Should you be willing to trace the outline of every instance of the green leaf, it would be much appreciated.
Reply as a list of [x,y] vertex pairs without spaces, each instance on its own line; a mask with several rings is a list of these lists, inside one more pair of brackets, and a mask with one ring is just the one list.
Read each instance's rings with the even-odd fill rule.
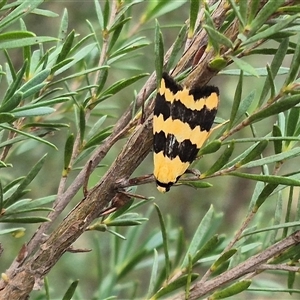
[[147,218],[142,218],[138,217],[134,218],[130,217],[128,218],[122,217],[122,220],[121,218],[109,221],[110,222],[105,222],[105,225],[110,226],[134,226],[141,225],[143,221],[144,222],[148,220]]
[[148,6],[145,13],[142,15],[140,23],[145,23],[151,20],[152,19],[157,18],[170,12],[177,9],[185,3],[185,1],[184,1],[183,1],[163,0],[165,1],[148,1]]
[[[19,228],[11,228],[0,230],[0,235],[9,234],[11,234],[16,238],[24,236],[25,232],[26,229],[22,227],[17,227]],[[1,219],[0,217],[0,221],[1,223]]]
[[237,251],[237,249],[230,249],[221,255],[213,264],[210,268],[211,271],[213,272],[223,264],[229,260]]
[[96,145],[98,145],[112,133],[111,128],[112,130],[113,126],[108,126],[108,127],[101,131],[89,140],[88,140],[84,146],[84,149],[87,149]]
[[63,300],[71,300],[74,294],[79,282],[79,280],[74,280],[76,281],[73,281],[64,295],[62,299]]
[[[277,51],[278,53],[278,48],[259,48],[255,49],[252,49],[249,54],[250,55],[276,55]],[[280,67],[278,73],[278,75],[286,74],[289,72],[289,68],[284,67]],[[294,50],[290,48],[288,48],[286,54],[293,54],[294,52]],[[262,68],[256,68],[259,69],[264,69]],[[286,37],[285,39],[282,40],[286,40]],[[273,60],[272,61],[273,63]]]
[[[294,210],[292,206],[293,202],[294,195],[294,187],[290,187],[289,192],[288,201],[286,205],[286,209],[284,222],[287,223],[291,220],[291,215],[294,214]],[[288,235],[288,230],[286,227],[283,231],[282,236],[284,238],[286,238]]]
[[13,180],[6,185],[3,189],[4,193],[6,193],[10,191],[12,189],[16,189],[18,184],[26,177],[24,176],[20,176],[22,177],[19,177]]
[[[268,144],[268,142],[267,140],[263,140],[265,141],[258,142],[254,148],[239,162],[236,165],[236,167],[240,167],[246,165],[249,163],[251,164],[253,159],[261,155],[262,152],[264,151]],[[262,160],[265,159],[264,157]]]
[[144,77],[150,75],[147,73],[141,73],[141,74],[134,76],[128,79],[124,79],[120,80],[111,86],[101,94],[103,95],[101,96],[111,94],[113,95],[134,83],[140,79]]
[[[0,22],[0,30],[2,30],[6,27],[12,24],[20,19],[20,17],[24,17],[26,15],[30,13],[37,7],[45,1],[43,0],[34,0],[36,1],[29,0],[25,0],[23,1],[19,1],[19,5],[15,5],[14,9],[9,12],[11,13],[4,15]],[[16,4],[16,2],[13,3]]]
[[185,251],[185,240],[182,227],[179,227],[177,231],[177,235],[176,239],[177,239],[175,247],[174,246],[175,252],[175,256],[173,259],[172,266],[175,267],[179,266],[179,265],[181,261],[182,256]]
[[[22,82],[24,74],[25,74],[28,64],[28,63],[29,62],[25,61],[22,67],[16,75],[17,76],[13,76],[13,79],[3,98],[2,105],[8,101],[11,97],[13,97],[16,92],[16,91],[20,86]],[[11,71],[13,71],[12,69]]]
[[218,44],[224,45],[226,47],[230,49],[234,48],[233,47],[233,44],[231,40],[229,39],[224,35],[214,28],[210,27],[206,25],[201,26],[206,30],[208,34],[211,39],[218,42]]
[[247,289],[251,285],[252,281],[250,280],[243,280],[233,284],[228,287],[224,288],[223,290],[214,292],[209,298],[209,300],[214,300],[227,298],[240,293]]
[[32,168],[26,176],[26,177],[21,180],[19,185],[15,192],[4,202],[4,207],[6,208],[8,207],[19,200],[19,198],[23,191],[31,182],[37,175],[42,167],[45,161],[47,155],[44,155]]
[[276,188],[277,188],[278,184],[267,184],[263,189],[259,195],[252,210],[255,214],[259,208],[271,194]]
[[104,5],[103,12],[103,30],[106,30],[107,29],[110,13],[110,1],[106,0]]
[[109,64],[113,62],[112,58],[120,57],[131,52],[146,46],[150,44],[149,43],[147,40],[146,42],[144,37],[139,37],[135,39],[130,41],[124,45],[123,46],[119,46],[110,56],[110,58],[107,63]]
[[218,56],[218,55],[213,58],[212,59],[209,63],[208,65],[209,67],[210,68],[215,71],[220,71],[226,67],[228,62],[228,61],[221,56]]
[[236,114],[235,120],[233,125],[236,125],[240,120],[243,116],[245,116],[250,106],[253,102],[255,98],[255,91],[251,91],[248,96],[241,101],[240,105]]
[[160,82],[163,70],[164,54],[164,45],[162,35],[158,21],[156,19],[155,28],[155,40],[154,44],[155,64],[156,76],[157,82],[157,86],[159,86],[159,82]]
[[[289,271],[288,273],[287,284],[288,288],[291,289],[294,287],[295,279],[296,277],[296,273],[294,272]],[[292,294],[292,292],[288,292],[290,293],[291,296]]]
[[39,36],[41,37],[31,37],[15,40],[3,41],[1,42],[0,40],[0,49],[8,49],[17,48],[39,44],[44,44],[42,43],[57,41],[57,39],[56,38],[44,36],[45,37]]
[[[298,124],[299,118],[299,112],[300,114],[299,108],[295,107],[297,108],[291,108],[291,110],[289,112],[288,119],[287,117],[286,135],[289,136],[297,136],[296,131],[299,126]],[[291,142],[292,141],[286,141],[285,144],[285,148],[289,148],[288,147]]]
[[150,300],[163,299],[163,295],[164,296],[176,290],[177,289],[184,287],[186,284],[189,276],[190,276],[190,278],[191,282],[198,278],[199,275],[194,273],[193,273],[190,275],[184,275],[168,284],[168,285],[160,289],[155,295],[150,298]]
[[[71,100],[67,97],[58,97],[60,98],[56,98],[48,100],[43,101],[39,101],[35,103],[33,103],[20,107],[17,108],[13,110],[14,113],[37,108],[45,108],[45,107],[60,103],[61,103]],[[52,107],[51,109],[53,109]]]
[[204,256],[208,254],[210,254],[216,249],[218,242],[219,244],[219,239],[218,235],[215,235],[209,239],[195,254],[192,261],[194,265],[199,259],[200,259]]
[[234,148],[234,141],[232,141],[226,148],[224,152],[223,153],[211,167],[210,169],[209,169],[204,173],[200,175],[200,178],[204,178],[211,175],[216,172],[220,170],[229,160],[233,152]]
[[267,175],[261,175],[251,174],[236,172],[232,172],[227,174],[229,175],[244,178],[257,181],[261,181],[266,183],[279,184],[290,186],[300,186],[300,180],[298,180],[291,178],[283,176]]
[[[185,23],[181,28],[179,33],[178,34],[174,43],[173,44],[171,52],[165,68],[168,72],[173,66],[175,61],[178,56],[179,51],[182,49],[186,40],[186,36],[187,26]],[[162,53],[158,48],[158,53],[163,56],[164,51],[162,48]],[[198,0],[193,0],[194,2],[198,2]],[[162,63],[161,60],[160,63]]]
[[29,212],[43,210],[48,210],[46,211],[52,210],[51,208],[47,207],[43,207],[43,206],[52,202],[55,200],[56,196],[48,196],[50,197],[46,197],[34,200],[28,199],[23,199],[16,202],[6,208],[5,211],[4,215],[5,217],[10,215],[23,213],[25,212]]
[[2,104],[0,108],[0,112],[9,112],[19,105],[23,98],[23,93],[19,91],[17,91],[13,96]]
[[293,5],[289,6],[284,6],[279,8],[278,11],[281,12],[293,12],[297,13],[300,12],[300,7],[297,5]]
[[210,206],[210,208],[202,219],[193,237],[185,256],[182,263],[181,268],[185,268],[188,264],[189,258],[188,258],[190,254],[191,258],[195,256],[199,248],[203,246],[205,241],[207,232],[210,230],[212,220],[214,213],[214,211],[213,206]]
[[[108,33],[113,33],[115,31],[119,31],[120,27],[121,28],[128,22],[133,18],[131,17],[126,17],[125,19],[125,14],[126,10],[122,9],[121,9],[118,14],[118,15],[114,20],[113,24],[111,26],[108,30]],[[113,42],[114,38],[112,36],[110,43]],[[123,7],[124,9],[124,6]]]
[[[266,29],[261,32],[259,32],[248,39],[246,41],[242,42],[241,47],[243,47],[250,44],[263,39],[267,39],[271,36],[280,32],[280,30],[287,28],[289,24],[298,18],[298,17],[297,13],[296,15],[290,16],[286,18],[282,18],[282,19],[275,23],[275,25],[271,26],[267,29]],[[283,1],[281,0],[276,0],[274,1],[269,1],[267,2],[268,4],[272,2]],[[255,32],[257,31],[252,29],[254,28],[251,28],[251,32]],[[254,24],[249,25],[252,27],[253,25]],[[273,4],[273,6],[277,6],[275,5]],[[263,11],[262,9],[260,13]]]
[[92,127],[86,137],[87,139],[91,139],[90,138],[98,133],[101,127],[107,118],[107,115],[105,115],[101,117]]
[[120,264],[120,269],[118,273],[119,278],[121,278],[127,275],[141,260],[145,258],[145,257],[149,252],[149,250],[144,248],[136,252],[131,256],[126,258],[126,262],[125,260],[121,266]]
[[[283,213],[283,199],[281,191],[280,190],[277,194],[276,204],[275,209],[274,216],[273,220],[272,225],[277,225],[281,223],[281,221]],[[271,232],[269,236],[269,241],[268,246],[273,245],[277,242],[277,240],[278,230],[275,230]],[[246,234],[246,231],[245,232]]]
[[103,68],[103,70],[100,70],[99,75],[97,79],[97,84],[96,97],[98,98],[101,93],[104,86],[106,82],[108,76],[108,72],[107,68]]
[[188,277],[187,276],[187,281],[185,287],[185,299],[189,299],[190,297],[189,298],[190,294],[190,291],[192,279],[191,280],[192,274],[192,260],[190,255],[189,257],[189,261],[186,273],[187,273]]
[[168,246],[168,238],[167,231],[165,225],[165,223],[163,217],[159,208],[155,203],[154,205],[155,207],[159,218],[160,226],[163,240],[163,244],[165,260],[165,266],[166,278],[169,278],[170,272],[170,260]]
[[[94,68],[86,69],[82,71],[78,72],[76,72],[68,76],[63,77],[55,81],[55,85],[56,84],[60,82],[64,82],[75,78],[81,77],[85,75],[90,74],[93,72],[95,72],[102,69],[106,69],[109,67],[106,65],[97,67]],[[76,95],[76,93],[69,93],[70,96],[74,94]],[[53,84],[49,83],[49,87],[50,86]]]
[[[298,220],[297,222],[293,222],[283,223],[266,227],[256,230],[250,231],[246,233],[243,234],[243,237],[256,234],[258,233],[271,231],[281,229],[287,228],[291,228],[295,226],[297,226],[298,229],[300,225],[300,223]],[[291,257],[290,253],[289,256],[285,256],[284,254],[281,258],[281,255],[272,259],[272,262],[270,261],[270,263],[274,263],[273,262],[276,261],[278,257],[278,261],[283,261],[287,258],[289,258]],[[286,252],[293,253],[293,255],[299,255],[299,251],[292,250]],[[300,248],[300,247],[299,243],[296,247]],[[280,260],[279,258],[280,256]]]
[[79,127],[80,139],[80,143],[82,146],[84,139],[86,126],[85,111],[83,107],[81,105],[79,108]]
[[256,77],[259,77],[259,75],[254,67],[248,63],[243,60],[236,57],[230,56],[230,57],[233,61],[240,69],[241,70],[250,74]]
[[40,83],[45,85],[44,81],[48,78],[49,74],[50,76],[51,69],[45,69],[43,70],[37,74],[22,86],[18,91],[24,93],[24,98],[27,97],[32,94],[33,94],[40,89],[36,89],[36,85],[37,87]]
[[101,7],[99,2],[98,0],[94,0],[95,9],[98,21],[99,27],[100,25],[100,30],[102,31],[107,28],[104,27],[104,20]]
[[68,12],[66,8],[65,8],[63,12],[62,16],[58,33],[58,39],[59,39],[57,43],[57,47],[58,47],[64,43],[68,30],[68,22],[69,24],[68,16]]
[[300,152],[300,147],[297,147],[290,150],[277,154],[266,157],[253,161],[251,161],[243,165],[243,167],[247,168],[251,168],[261,166],[265,164],[268,164],[281,161],[295,157],[299,156]]
[[[270,70],[273,77],[275,77],[280,69],[282,65],[282,63],[286,56],[288,48],[289,43],[289,39],[283,39],[278,48],[278,49],[275,54],[271,64],[270,66]],[[261,106],[271,87],[271,83],[269,78],[266,78],[260,97],[259,104],[257,105]]]
[[[274,145],[274,150],[275,154],[280,154],[282,151],[282,140],[275,140],[273,141]],[[273,125],[273,129],[272,134],[274,137],[282,137],[282,134],[280,129],[279,126],[275,125]]]
[[12,164],[7,164],[0,160],[0,168],[5,168],[12,167]]
[[[270,261],[271,264],[276,264],[285,262],[288,259],[290,259],[294,257],[295,256],[299,256],[300,245],[298,244],[297,244],[294,246],[289,248],[280,254],[281,255],[276,256],[271,260]],[[299,222],[298,224],[298,229],[299,227]]]
[[1,0],[0,3],[0,10],[5,4],[6,6],[7,1],[8,0]]
[[109,30],[109,33],[113,32],[113,33],[111,37],[108,49],[108,53],[110,53],[118,39],[119,38],[124,25],[131,20],[131,17],[125,18],[124,14],[120,19],[117,25],[116,23],[115,26]]
[[[248,8],[248,15],[247,24],[251,24],[255,18],[259,9],[261,3],[260,0],[254,0],[250,2]],[[263,20],[259,20],[260,23],[261,21],[263,25],[264,24]],[[264,15],[263,15],[260,17],[264,17]]]
[[61,62],[66,59],[72,47],[75,35],[75,31],[73,30],[72,30],[67,37],[57,58],[56,63],[57,64]]
[[54,74],[59,70],[73,61],[73,58],[68,58],[64,59],[64,60],[60,62],[55,64],[51,69],[51,74]]
[[28,138],[32,139],[45,144],[49,146],[55,148],[53,149],[57,150],[57,147],[53,144],[39,137],[35,131],[35,135],[27,133],[28,132],[21,131],[9,126],[0,123],[0,128],[1,128],[15,132],[22,136],[12,139],[2,143],[0,143],[0,147],[5,147],[3,146],[11,145],[15,143],[25,139]]
[[[63,67],[56,71],[54,75],[56,76],[60,74],[69,69],[76,64],[81,60],[89,55],[91,51],[95,49],[97,46],[97,44],[95,42],[84,47],[77,52],[71,57],[69,58],[72,58],[72,61],[71,61]],[[69,56],[73,52],[75,47],[70,51]]]
[[[236,76],[240,76],[240,69],[230,69],[226,70],[223,70],[219,72],[219,74],[226,75]],[[255,69],[257,73],[260,77],[267,77],[268,75],[266,68],[255,68]],[[277,75],[283,75],[288,74],[288,73],[290,69],[285,67],[280,67],[278,72]],[[253,75],[247,72],[244,72],[243,75],[249,77],[254,77]],[[269,54],[267,55],[272,55],[270,54]],[[260,54],[259,52],[258,54]]]
[[[209,7],[206,2],[204,11],[205,19],[205,24],[212,30],[210,31],[215,31],[215,25],[210,12]],[[219,56],[220,50],[219,44],[217,39],[209,35],[211,34],[209,32],[206,28],[207,33],[209,37],[209,43],[212,47],[213,48],[216,55],[217,56]]]
[[29,37],[33,37],[36,35],[32,32],[26,31],[12,31],[8,32],[0,34],[0,42],[7,40],[21,39],[24,38]]
[[245,27],[246,21],[246,14],[247,16],[245,9],[244,11],[245,5],[241,5],[246,1],[241,1],[239,2],[239,6],[232,0],[227,1],[230,3],[230,7],[233,9],[235,17],[237,18],[242,27]]
[[298,77],[299,71],[300,65],[299,67],[300,53],[300,38],[298,38],[298,39],[294,53],[293,58],[290,64],[290,69],[284,84],[287,86],[293,82]]
[[179,182],[185,185],[190,186],[196,189],[203,188],[208,188],[213,186],[213,185],[207,182],[201,181],[203,180],[199,181],[186,181],[186,180],[182,182]]
[[229,120],[229,125],[228,123],[227,131],[231,129],[233,126],[238,110],[239,109],[242,98],[243,77],[243,71],[241,71],[240,74],[239,81],[237,87],[235,91],[234,99],[233,103]]
[[147,296],[146,298],[149,299],[154,294],[155,288],[156,283],[158,275],[158,253],[156,249],[154,249],[154,254],[152,270],[150,280]]
[[31,224],[36,223],[47,222],[52,221],[48,218],[44,217],[40,217],[36,216],[38,217],[18,217],[2,218],[0,219],[0,223],[18,223]]
[[[261,28],[266,22],[273,13],[277,11],[279,7],[280,7],[284,4],[284,0],[272,0],[267,2],[266,3],[261,9],[260,9],[255,17],[252,22],[248,25],[250,32],[249,31],[249,36],[250,36],[254,33],[258,32]],[[256,11],[258,7],[260,1],[256,1],[259,3],[253,3],[251,9],[252,15],[256,14]]]
[[273,74],[272,73],[271,69],[269,65],[266,65],[268,73],[267,80],[269,80],[270,84],[270,98],[273,99],[275,98],[276,92],[276,87]]
[[1,217],[3,206],[3,193],[4,193],[1,180],[0,181],[0,215]]
[[[65,144],[64,155],[64,170],[68,173],[68,170],[69,166],[72,156],[74,144],[75,138],[74,139],[74,134],[70,134],[67,139]],[[68,174],[63,174],[66,176]]]
[[249,116],[248,121],[249,125],[251,123],[257,122],[270,116],[278,114],[281,112],[285,111],[297,105],[300,101],[300,95],[296,94],[296,95],[289,96],[285,96],[284,98],[277,102],[253,114]]
[[195,27],[197,19],[200,6],[200,1],[196,0],[191,0],[190,2],[189,19],[189,33],[188,35],[190,39],[193,35],[195,30]]
[[213,153],[219,150],[222,144],[223,143],[219,140],[213,140],[207,144],[202,148],[199,150],[198,155],[199,156],[205,155],[208,154]]
[[293,136],[296,130],[297,125],[299,120],[299,108],[292,108],[289,113],[287,121],[287,125],[286,134],[288,136]]
[[52,113],[56,111],[54,108],[48,107],[39,107],[37,108],[31,108],[33,109],[28,108],[27,110],[24,109],[16,111],[12,111],[13,115],[14,116],[19,118],[22,117],[27,117],[38,116],[47,115]]
[[[24,92],[23,93],[22,98],[25,99],[40,92],[41,90],[45,88],[45,86],[49,83],[45,82],[43,82],[39,84],[36,84],[29,89]],[[21,91],[22,87],[20,90]]]

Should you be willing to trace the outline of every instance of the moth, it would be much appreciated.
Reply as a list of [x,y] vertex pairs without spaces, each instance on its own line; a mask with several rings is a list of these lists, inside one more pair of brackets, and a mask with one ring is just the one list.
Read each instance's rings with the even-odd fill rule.
[[199,150],[208,138],[216,115],[219,103],[219,89],[214,86],[206,86],[189,89],[177,83],[168,73],[163,72],[160,86],[155,101],[153,121],[154,176],[156,180],[157,189],[163,193],[169,191],[171,186],[177,182],[180,177],[184,174],[190,165],[195,159]]

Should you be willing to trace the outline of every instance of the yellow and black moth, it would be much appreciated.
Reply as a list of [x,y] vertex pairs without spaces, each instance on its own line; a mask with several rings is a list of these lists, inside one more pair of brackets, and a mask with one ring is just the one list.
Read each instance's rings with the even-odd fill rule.
[[208,138],[211,132],[211,128],[216,115],[219,103],[219,91],[217,87],[211,86],[198,87],[191,89],[182,86],[175,81],[171,76],[164,72],[162,75],[160,86],[155,100],[155,104],[153,120],[153,140],[154,162],[154,175],[157,187],[160,192],[167,192],[173,184],[177,182],[181,175],[185,173],[189,166],[195,159],[199,150]]

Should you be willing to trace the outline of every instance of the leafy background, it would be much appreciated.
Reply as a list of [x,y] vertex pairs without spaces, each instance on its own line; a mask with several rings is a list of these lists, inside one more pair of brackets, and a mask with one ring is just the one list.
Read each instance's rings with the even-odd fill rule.
[[[47,276],[46,290],[32,292],[33,299],[44,299],[45,295],[51,299],[61,299],[71,281],[79,279],[79,284],[74,299],[103,299],[118,293],[118,297],[133,298],[142,295],[149,289],[150,271],[153,265],[153,248],[158,248],[158,262],[163,260],[163,248],[159,215],[163,216],[169,241],[170,256],[176,260],[176,253],[185,253],[181,248],[189,245],[199,224],[205,216],[212,219],[204,226],[210,226],[210,230],[206,229],[206,238],[216,232],[221,236],[220,241],[215,247],[213,254],[219,253],[240,226],[247,212],[251,200],[261,187],[256,181],[234,176],[218,176],[206,180],[214,187],[203,189],[195,189],[185,186],[175,187],[168,193],[164,195],[158,193],[153,183],[139,186],[135,193],[154,197],[159,209],[159,213],[151,200],[131,211],[140,215],[130,215],[139,220],[143,225],[118,227],[114,231],[127,239],[117,238],[112,234],[95,231],[87,232],[76,241],[74,248],[94,249],[91,253],[65,254]],[[14,167],[1,169],[1,181],[3,186],[15,178],[27,174],[41,157],[47,152],[47,157],[40,172],[30,185],[30,191],[25,198],[36,199],[56,194],[64,163],[64,148],[67,137],[77,132],[80,115],[78,107],[74,106],[74,99],[82,102],[87,93],[80,92],[77,98],[67,94],[86,84],[80,75],[66,82],[65,77],[96,66],[99,53],[94,49],[70,69],[56,76],[53,81],[61,88],[60,95],[66,93],[69,100],[56,106],[56,112],[45,116],[30,116],[25,123],[42,122],[57,124],[46,128],[47,134],[44,139],[55,145],[57,149],[32,139],[13,145],[5,161]],[[136,42],[138,48],[110,64],[105,90],[120,79],[127,79],[139,74],[152,73],[155,67],[154,33],[156,17],[159,22],[166,50],[172,44],[184,22],[188,19],[191,3],[187,1],[168,1],[150,15],[151,8],[159,7],[159,1],[136,1],[129,14],[132,18],[124,27],[115,44],[115,50],[119,49],[127,40],[143,37]],[[57,37],[62,27],[62,20],[68,19],[67,34],[74,30],[76,35],[74,45],[93,31],[101,40],[101,32],[94,1],[52,1],[41,4],[39,8],[56,13],[57,16],[47,17],[36,14],[28,14],[24,19],[28,31],[32,31],[38,36]],[[265,76],[256,77],[245,73],[242,83],[239,68],[253,72],[248,65],[242,66],[238,60],[209,82],[218,86],[221,92],[221,103],[217,114],[221,121],[229,120],[239,81],[242,85],[242,99],[255,90],[255,96],[248,111],[252,112],[263,89]],[[286,220],[299,220],[298,203],[298,187],[293,187],[271,196],[257,213],[252,224],[252,230],[278,224]],[[89,130],[102,116],[107,116],[99,130],[107,129],[116,122],[146,81],[146,76],[108,98],[94,108],[86,126]],[[27,241],[36,229],[37,224],[20,224],[26,230],[22,236],[23,230],[15,231],[13,235],[1,235],[1,243],[4,249],[1,259],[1,271],[5,272],[23,244]],[[288,120],[298,120],[300,110],[296,107],[293,111],[276,115],[244,128],[234,135],[235,140],[256,136],[263,137],[269,133],[275,122],[283,129]],[[109,152],[101,164],[89,177],[89,187],[95,185],[118,154],[125,140],[120,140]],[[263,273],[254,286],[263,288],[284,289],[288,279],[286,273],[276,274]],[[277,231],[273,230],[259,235],[253,235],[244,243],[250,247],[249,253],[253,253],[263,245],[267,245],[276,240]],[[273,61],[273,55],[257,55],[242,59],[256,68],[264,68]],[[209,169],[220,156],[224,148],[217,152],[207,155],[193,166],[204,172]],[[8,51],[14,69],[19,70],[24,64],[24,52],[20,49],[12,49]],[[150,154],[133,175],[135,176],[152,173],[152,158]],[[81,190],[56,222],[58,224],[83,196]],[[253,143],[236,143],[232,158],[248,149]],[[299,156],[284,164],[282,174],[294,171]],[[274,145],[270,142],[262,154],[266,157],[274,154]],[[276,76],[276,86],[281,87],[286,78],[286,73]],[[203,258],[204,268],[196,267],[197,271],[204,272],[213,260]],[[262,47],[278,49],[278,41],[271,40]],[[243,293],[244,299],[258,299],[258,293]],[[1,79],[1,98],[5,97],[7,82]],[[21,21],[11,25],[10,30],[17,30],[25,26]],[[287,55],[281,65],[289,67],[293,55]],[[68,176],[68,184],[72,182],[78,172],[75,168]],[[1,53],[1,64],[4,70],[9,57]],[[260,299],[275,297],[272,292],[259,294]],[[1,230],[16,228],[9,223],[1,223]],[[283,294],[282,299],[298,299],[295,295]],[[45,49],[55,46],[56,40],[44,44]],[[256,174],[260,172],[259,166],[248,171]],[[278,235],[283,237],[287,234],[287,230],[280,230]],[[290,131],[291,135],[297,134],[298,123],[289,121],[296,124],[295,132]],[[101,8],[105,11],[106,2],[100,1]],[[214,133],[213,138],[222,132],[222,128]],[[41,216],[46,214],[38,212],[29,215]],[[144,24],[140,22],[143,16],[148,16]],[[290,39],[295,43],[298,39],[296,35]],[[35,44],[30,51],[39,49]],[[234,70],[233,75],[228,74],[229,69]],[[299,24],[294,24],[293,33]],[[8,136],[5,131],[2,141]],[[60,128],[57,123],[64,124]]]

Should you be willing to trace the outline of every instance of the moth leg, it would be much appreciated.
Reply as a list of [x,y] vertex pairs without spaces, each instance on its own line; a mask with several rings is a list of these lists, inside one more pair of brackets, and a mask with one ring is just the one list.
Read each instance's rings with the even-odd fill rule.
[[200,170],[199,170],[195,168],[191,168],[193,169],[189,169],[184,173],[192,174],[198,178],[198,176],[199,178],[201,174]]
[[114,212],[125,205],[127,203],[130,201],[131,197],[128,196],[122,193],[117,193],[111,201],[111,205],[100,212],[99,217],[108,215]]
[[103,216],[108,215],[114,212],[122,207],[128,203],[132,198],[136,198],[146,200],[151,200],[151,198],[146,197],[142,195],[131,193],[124,190],[120,190],[114,197],[111,201],[111,205],[107,208],[102,211],[101,211],[99,216]]

